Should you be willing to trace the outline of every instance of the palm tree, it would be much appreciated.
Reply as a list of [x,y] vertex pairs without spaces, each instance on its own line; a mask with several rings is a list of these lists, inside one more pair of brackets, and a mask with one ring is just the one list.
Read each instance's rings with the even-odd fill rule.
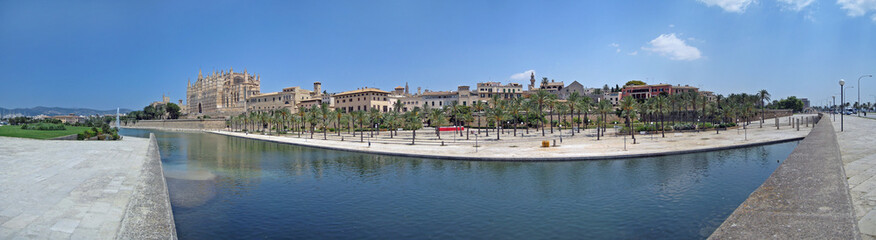
[[[566,98],[569,110],[570,118],[571,119],[575,118],[572,116],[576,113],[575,112],[576,107],[580,104],[581,98],[580,94],[577,92],[573,92]],[[574,136],[574,131],[572,131],[572,136]],[[579,117],[579,122],[580,120],[580,115]]]
[[390,133],[390,138],[393,138],[393,129],[395,129],[397,124],[399,114],[400,113],[391,111],[391,112],[386,113],[383,118],[384,124],[388,129],[389,135]]
[[550,119],[549,123],[550,127],[550,131],[553,135],[553,116],[554,108],[557,104],[557,96],[554,94],[548,94],[547,101],[546,99],[546,104],[549,108],[549,115]]
[[318,110],[317,108],[317,113],[322,122],[323,131],[324,135],[324,140],[327,140],[327,130],[328,126],[327,121],[332,118],[329,118],[332,116],[332,112],[330,108],[328,103],[320,103]]
[[611,112],[611,103],[608,102],[608,100],[602,100],[604,101],[600,101],[596,110],[601,116],[602,114],[602,130],[599,130],[599,126],[596,127],[596,140],[599,140],[599,136],[605,134],[605,128],[606,124],[608,121],[607,116],[608,118],[608,113]]
[[[578,110],[579,108],[578,113],[579,121],[583,124],[585,129],[586,129],[589,121],[588,114],[589,113],[592,106],[592,99],[589,97],[584,96],[580,99],[577,104]],[[581,126],[579,123],[578,128],[578,129],[579,134],[581,130]],[[582,111],[584,113],[584,117],[582,120],[581,115]]]
[[[361,130],[367,117],[364,111],[356,111],[351,113],[352,115],[354,120],[359,123],[359,129]],[[360,136],[360,142],[364,142],[364,134],[360,132],[359,134]]]
[[637,112],[637,106],[638,104],[636,100],[630,96],[628,96],[623,98],[620,104],[621,106],[623,116],[626,118],[633,141],[633,144],[636,144],[635,131],[632,119],[636,116]]
[[440,139],[441,139],[439,128],[444,124],[446,120],[444,114],[444,110],[440,108],[434,108],[429,111],[429,116],[430,126],[434,128],[435,129],[435,133],[439,140]]
[[[530,96],[532,100],[533,101],[537,104],[537,108],[536,113],[540,116],[544,115],[543,114],[543,107],[548,99],[549,93],[548,93],[544,90],[539,89],[534,93],[536,94],[530,95]],[[539,117],[542,130],[542,136],[545,136],[544,126],[543,121],[543,117]]]
[[480,134],[481,128],[481,120],[483,116],[482,112],[484,111],[486,107],[484,103],[482,101],[478,101],[472,106],[474,107],[474,111],[479,115],[477,119],[478,121],[478,134]]
[[368,113],[370,121],[371,135],[372,139],[375,134],[375,128],[377,128],[377,135],[379,135],[379,125],[382,118],[382,114],[379,109],[375,108],[371,108]]
[[661,94],[654,98],[657,100],[655,100],[657,111],[660,115],[660,124],[661,134],[664,139],[665,137],[665,131],[664,118],[667,113],[670,113],[669,105],[670,101],[666,94]]
[[[565,104],[556,104],[556,110],[558,117],[558,130],[561,134],[562,132],[562,126],[565,122],[567,127],[568,126],[567,121],[566,123],[565,116],[566,114],[569,110],[569,106]],[[575,132],[571,133],[574,134],[574,133]]]
[[519,124],[519,120],[520,114],[523,109],[524,102],[524,98],[513,98],[508,102],[507,109],[511,116],[510,116],[514,123],[513,122],[514,129],[513,133],[515,137],[517,136],[516,132]]
[[764,123],[765,111],[765,101],[769,101],[771,100],[771,96],[769,92],[767,90],[763,89],[759,91],[758,91],[757,95],[760,97],[761,113],[761,123]]
[[397,99],[395,103],[393,103],[393,107],[395,110],[395,112],[400,112],[405,105],[400,99]]
[[495,102],[492,108],[488,109],[488,116],[494,120],[496,131],[497,140],[500,140],[500,126],[506,118],[507,114],[505,107],[504,101],[499,100]]
[[305,126],[307,121],[306,114],[306,109],[304,108],[300,108],[298,111],[299,118],[301,125],[299,126],[298,137],[301,138],[301,134],[304,129],[304,125]]
[[474,121],[474,119],[473,115],[470,110],[469,112],[468,110],[462,113],[461,118],[463,122],[466,127],[466,140],[469,140],[469,133],[471,132],[469,129],[470,123]]
[[408,128],[412,130],[412,140],[411,144],[414,145],[415,143],[416,134],[416,130],[422,127],[422,120],[420,115],[420,109],[419,108],[415,108],[410,111],[406,112],[404,116],[405,120],[405,124]]
[[341,121],[344,114],[344,109],[342,108],[335,108],[332,112],[331,114],[336,117],[335,126],[338,137],[339,136],[341,135],[342,121]]

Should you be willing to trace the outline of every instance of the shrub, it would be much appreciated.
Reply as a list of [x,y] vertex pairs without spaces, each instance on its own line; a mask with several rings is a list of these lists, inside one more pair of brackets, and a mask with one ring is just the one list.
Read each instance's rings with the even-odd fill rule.
[[61,124],[45,123],[37,123],[33,124],[25,124],[21,126],[21,129],[26,130],[40,130],[47,131],[62,130],[66,130],[65,126]]

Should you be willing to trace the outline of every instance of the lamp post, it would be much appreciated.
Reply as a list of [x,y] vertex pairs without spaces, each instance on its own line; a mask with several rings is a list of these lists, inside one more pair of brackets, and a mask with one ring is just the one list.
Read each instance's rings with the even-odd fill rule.
[[859,109],[861,104],[860,97],[860,93],[861,89],[860,84],[860,80],[864,77],[872,77],[872,75],[863,75],[858,78],[858,89],[857,87],[858,95],[858,101],[857,101],[859,105],[857,113],[858,116],[860,116],[860,109]]
[[[841,87],[841,105],[845,104],[844,103],[844,88],[843,86],[845,83],[844,79],[840,79],[839,84]],[[843,112],[840,112],[841,122],[841,132],[844,131],[844,121]]]

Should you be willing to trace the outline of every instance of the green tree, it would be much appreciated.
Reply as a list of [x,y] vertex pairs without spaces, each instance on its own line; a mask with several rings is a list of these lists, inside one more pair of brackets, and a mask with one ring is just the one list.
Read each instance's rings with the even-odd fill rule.
[[648,85],[644,82],[639,80],[631,80],[633,81],[629,81],[623,86],[638,85]]
[[637,114],[638,107],[637,106],[638,104],[636,100],[630,96],[627,96],[622,99],[620,104],[622,111],[623,116],[625,117],[631,134],[633,140],[633,144],[636,144],[635,131],[633,121]]
[[167,103],[166,105],[166,109],[170,119],[178,119],[180,114],[180,108],[177,104],[173,103]]

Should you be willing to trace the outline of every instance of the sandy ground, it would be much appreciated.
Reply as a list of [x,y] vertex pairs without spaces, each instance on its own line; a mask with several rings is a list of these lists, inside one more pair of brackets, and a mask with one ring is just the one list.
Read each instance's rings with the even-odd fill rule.
[[[780,129],[775,128],[775,119],[767,119],[761,128],[759,121],[754,121],[744,130],[740,128],[721,131],[718,135],[714,130],[698,132],[668,133],[663,138],[659,132],[655,134],[636,135],[637,144],[628,136],[616,136],[611,128],[600,141],[596,139],[595,130],[589,129],[572,137],[570,128],[559,132],[556,128],[552,134],[547,130],[546,136],[542,137],[540,130],[531,129],[528,134],[523,130],[518,130],[518,136],[514,137],[509,130],[500,136],[502,140],[496,140],[495,132],[490,132],[489,137],[483,132],[479,134],[470,134],[467,141],[465,134],[461,136],[448,132],[442,132],[441,140],[437,138],[433,130],[426,129],[417,131],[416,145],[411,145],[411,131],[403,131],[397,136],[390,138],[388,132],[382,132],[372,137],[370,133],[365,133],[364,139],[360,142],[361,135],[352,136],[348,133],[336,134],[328,134],[328,140],[324,140],[321,132],[315,133],[312,140],[309,134],[302,134],[300,139],[296,133],[280,136],[219,131],[210,131],[219,134],[308,146],[384,154],[390,154],[439,158],[482,160],[556,160],[597,159],[670,154],[718,149],[789,140],[805,137],[813,125],[805,126],[805,119],[816,115],[794,115],[791,119],[801,119],[800,130],[789,126],[789,117],[780,118]],[[549,141],[552,147],[541,147],[541,141]]]

